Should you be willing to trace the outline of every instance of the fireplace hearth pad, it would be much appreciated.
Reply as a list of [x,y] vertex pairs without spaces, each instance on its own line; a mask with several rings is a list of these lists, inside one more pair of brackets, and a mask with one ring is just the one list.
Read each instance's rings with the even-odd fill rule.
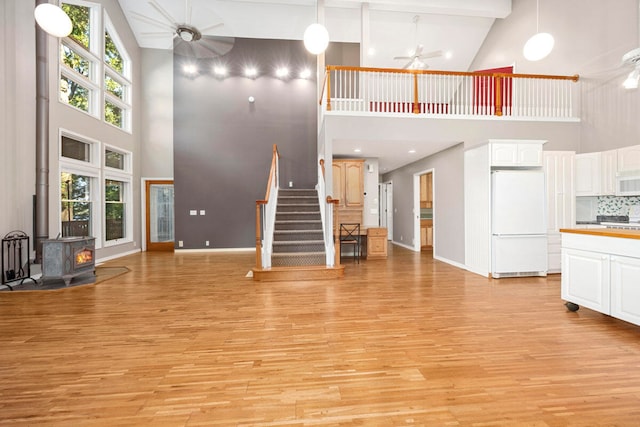
[[90,273],[95,276],[95,238],[91,237],[65,237],[63,238],[44,240],[43,245],[42,272],[42,280],[55,279],[63,279],[67,287],[73,278],[82,275]]

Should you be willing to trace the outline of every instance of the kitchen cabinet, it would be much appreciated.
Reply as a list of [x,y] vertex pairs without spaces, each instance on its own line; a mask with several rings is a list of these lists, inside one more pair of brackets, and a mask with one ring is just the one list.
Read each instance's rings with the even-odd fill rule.
[[623,256],[611,256],[610,260],[611,288],[611,316],[639,325],[640,325],[640,259]]
[[[333,190],[332,197],[340,200],[337,207],[339,223],[358,223],[363,224],[364,190],[364,159],[333,159],[332,164],[332,186]],[[334,224],[337,228],[339,224]]]
[[433,186],[432,173],[428,173],[420,176],[420,208],[433,208]]
[[601,195],[615,195],[616,191],[616,175],[618,171],[618,150],[609,150],[601,153]]
[[431,249],[433,246],[433,220],[420,220],[421,228],[421,249]]
[[611,236],[616,230],[601,229],[599,230],[574,230],[570,232],[563,232],[562,247],[562,261],[561,294],[562,299],[640,326],[640,247],[639,243],[640,231],[625,231],[624,237]]
[[602,157],[600,152],[590,153],[577,154],[575,157],[575,192],[576,196],[596,196],[600,195],[601,189],[601,161]]
[[561,239],[560,228],[571,228],[575,223],[576,209],[575,204],[574,169],[575,151],[545,151],[543,155],[546,186],[547,215],[548,273],[559,273],[561,269]]
[[618,150],[608,150],[610,151],[579,154],[575,156],[575,176],[576,196],[591,196],[614,195],[616,187],[616,176],[618,169]]
[[543,150],[543,145],[544,141],[531,141],[523,140],[519,141],[499,140],[490,140],[491,152],[491,167],[499,166],[508,167],[537,167],[542,166],[543,162],[542,156]]
[[367,246],[366,259],[383,259],[387,258],[387,247],[388,243],[387,234],[387,228],[367,228]]
[[617,171],[625,171],[640,170],[640,145],[636,145],[632,146],[617,149]]

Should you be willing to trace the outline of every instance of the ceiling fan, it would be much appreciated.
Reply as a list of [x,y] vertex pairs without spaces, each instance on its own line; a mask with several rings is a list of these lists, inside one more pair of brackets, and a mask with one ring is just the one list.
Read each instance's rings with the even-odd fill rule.
[[[428,65],[423,61],[428,59],[437,57],[442,56],[443,52],[440,50],[423,53],[424,45],[417,43],[416,47],[409,56],[397,56],[392,59],[397,60],[409,60],[403,67],[403,69],[427,69]],[[415,24],[415,36],[417,41],[418,35],[418,29],[419,15],[415,15],[413,19],[413,23]]]
[[[184,20],[180,21],[174,17],[156,0],[148,0],[147,3],[161,16],[160,20],[131,10],[131,16],[140,21],[154,26],[162,30],[157,32],[142,32],[141,36],[160,37],[171,37],[174,53],[183,56],[200,59],[215,58],[226,54],[232,49],[235,39],[231,37],[214,36],[204,35],[203,33],[224,25],[222,21],[203,28],[196,27],[192,22],[193,11],[190,0],[185,0]],[[195,16],[203,16],[199,14]]]

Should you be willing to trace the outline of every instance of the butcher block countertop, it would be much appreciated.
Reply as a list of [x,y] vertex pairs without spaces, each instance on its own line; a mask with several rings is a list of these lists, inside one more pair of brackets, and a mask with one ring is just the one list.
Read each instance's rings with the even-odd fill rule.
[[603,228],[598,229],[560,229],[560,233],[569,233],[591,235],[595,236],[610,237],[633,239],[637,239],[640,240],[640,230],[623,229]]

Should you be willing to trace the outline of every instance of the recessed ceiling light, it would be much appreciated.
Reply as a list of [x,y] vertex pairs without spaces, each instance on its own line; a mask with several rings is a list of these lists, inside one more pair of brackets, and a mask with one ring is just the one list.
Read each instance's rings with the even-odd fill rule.
[[213,70],[215,75],[222,76],[226,76],[228,71],[227,71],[226,67],[222,66],[215,66]]
[[311,71],[307,68],[306,68],[302,70],[299,75],[301,79],[308,79],[311,75]]
[[197,70],[197,68],[195,65],[191,64],[187,64],[183,66],[183,71],[188,74],[192,74],[190,75],[196,74]]
[[416,150],[414,149],[412,149],[407,152],[411,154],[417,153],[416,152]]
[[445,56],[446,59],[451,59],[453,55],[454,54],[450,51],[446,51],[444,56]]
[[282,78],[286,77],[289,75],[289,71],[288,68],[284,67],[281,67],[277,69],[276,72],[277,77]]
[[375,48],[371,47],[368,50],[368,55],[371,56],[375,56],[376,52]]
[[250,77],[255,77],[257,74],[257,69],[254,67],[246,67],[244,71],[245,76]]
[[355,150],[354,148],[354,152],[359,153],[362,151],[360,148],[356,148]]

